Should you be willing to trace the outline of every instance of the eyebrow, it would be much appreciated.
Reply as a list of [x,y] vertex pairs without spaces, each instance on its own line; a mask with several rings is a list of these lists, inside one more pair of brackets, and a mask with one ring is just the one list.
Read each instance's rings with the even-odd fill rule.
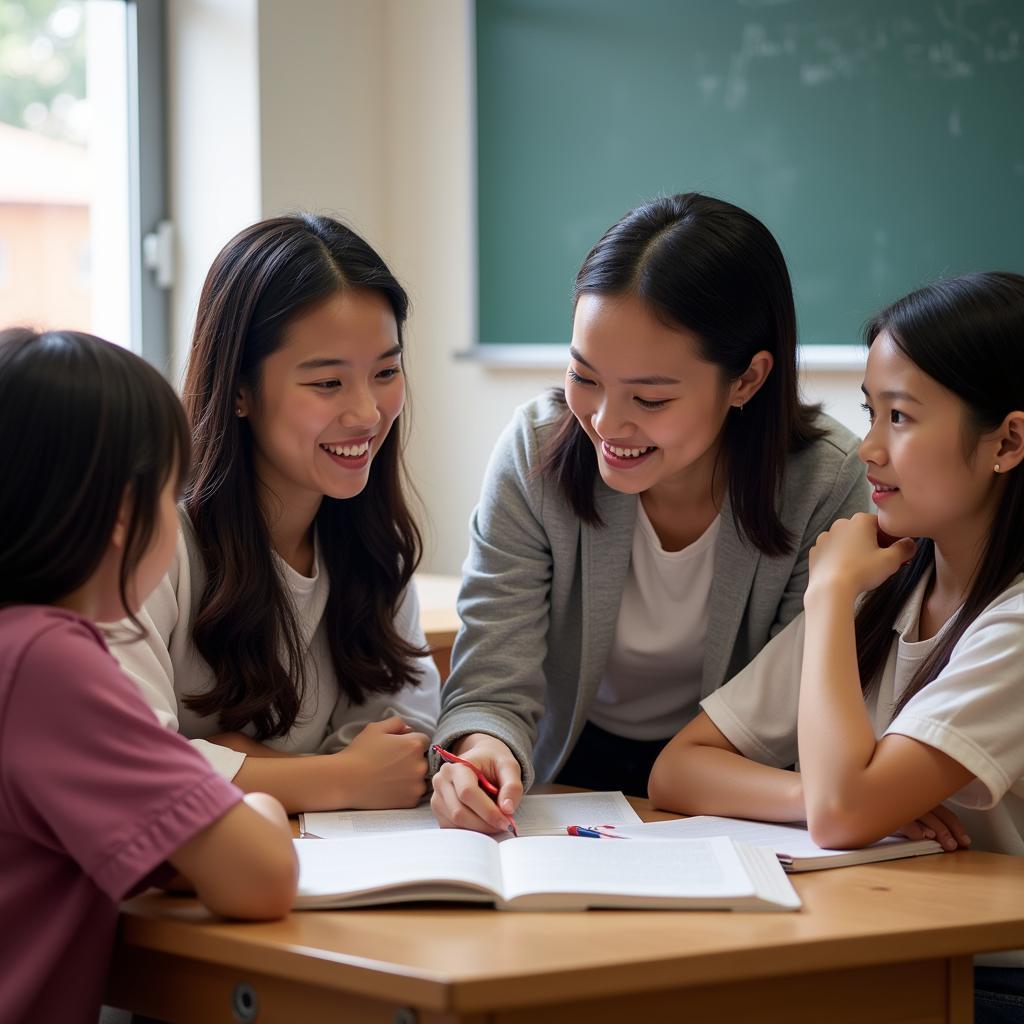
[[[622,384],[655,386],[662,385],[679,385],[681,381],[674,378],[654,375],[654,376],[619,379]],[[594,372],[598,372],[591,364],[584,359],[575,347],[570,346],[569,351],[573,359]]]
[[[299,363],[296,369],[303,370],[312,370],[330,367],[340,367],[352,365],[349,360],[333,358],[313,358]],[[402,353],[402,345],[395,345],[390,349],[378,356],[376,361],[382,361]]]
[[[907,392],[894,390],[887,390],[879,393],[878,398],[890,401],[909,401],[918,404],[923,404],[920,399]],[[868,389],[862,383],[861,390],[866,397],[871,397]]]

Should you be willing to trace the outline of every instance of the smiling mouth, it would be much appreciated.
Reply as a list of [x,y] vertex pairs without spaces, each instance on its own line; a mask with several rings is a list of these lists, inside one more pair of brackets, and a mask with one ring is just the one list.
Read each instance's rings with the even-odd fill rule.
[[356,444],[337,444],[333,445],[325,444],[320,444],[319,447],[327,453],[338,457],[349,458],[360,458],[368,453],[372,439],[368,439]]
[[612,445],[606,442],[602,442],[603,449],[619,458],[636,458],[655,450],[656,446],[630,447],[622,447]]
[[872,488],[875,493],[895,493],[900,489],[896,486],[884,485],[876,483],[872,483]]

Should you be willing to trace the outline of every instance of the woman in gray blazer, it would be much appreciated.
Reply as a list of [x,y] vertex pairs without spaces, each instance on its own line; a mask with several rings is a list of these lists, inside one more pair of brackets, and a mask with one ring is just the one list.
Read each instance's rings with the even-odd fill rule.
[[464,624],[455,644],[436,742],[472,763],[501,788],[494,803],[467,766],[434,762],[433,810],[441,824],[492,832],[505,828],[526,787],[548,781],[645,795],[650,768],[665,742],[698,711],[698,702],[746,665],[802,608],[809,549],[834,520],[868,508],[869,492],[852,433],[798,398],[795,313],[789,276],[779,247],[763,223],[729,203],[686,193],[640,206],[610,228],[587,256],[575,282],[573,334],[565,388],[521,407],[495,447],[474,518],[458,608]]

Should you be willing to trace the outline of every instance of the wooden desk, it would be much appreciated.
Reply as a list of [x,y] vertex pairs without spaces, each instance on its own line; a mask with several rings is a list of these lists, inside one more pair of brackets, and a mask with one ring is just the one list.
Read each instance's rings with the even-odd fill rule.
[[[372,1024],[554,1024],[577,1019],[599,1024],[684,1019],[690,1024],[886,1024],[969,1023],[972,1019],[971,953],[1024,946],[1024,858],[965,852],[793,876],[805,907],[798,913],[631,912],[519,913],[455,906],[294,913],[284,921],[266,924],[230,924],[213,920],[195,900],[158,895],[136,898],[123,909],[106,1002],[149,1015],[190,1024],[233,1020],[311,1024],[357,1021]],[[233,998],[244,1002],[251,992],[259,1004],[258,1016],[231,1015]],[[645,819],[663,818],[645,801],[633,801]]]
[[446,679],[450,668],[451,649],[461,624],[456,609],[457,596],[461,581],[461,577],[416,573],[415,581],[420,603],[420,620],[427,642],[440,673],[442,683]]

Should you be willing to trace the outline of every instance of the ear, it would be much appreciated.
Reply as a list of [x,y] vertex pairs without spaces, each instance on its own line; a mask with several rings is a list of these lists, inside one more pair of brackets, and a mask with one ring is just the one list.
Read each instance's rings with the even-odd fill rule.
[[119,550],[123,550],[125,546],[131,517],[133,500],[130,488],[126,488],[125,492],[120,503],[110,542],[112,546]]
[[746,370],[731,382],[729,398],[730,405],[741,408],[760,390],[772,369],[774,363],[773,356],[767,351],[763,350],[756,353],[752,358]]
[[234,409],[235,415],[240,418],[249,416],[250,400],[249,390],[245,385],[241,385],[236,394]]
[[1007,414],[996,435],[998,445],[995,461],[999,468],[998,472],[1004,473],[1019,466],[1024,459],[1024,411],[1017,410]]

